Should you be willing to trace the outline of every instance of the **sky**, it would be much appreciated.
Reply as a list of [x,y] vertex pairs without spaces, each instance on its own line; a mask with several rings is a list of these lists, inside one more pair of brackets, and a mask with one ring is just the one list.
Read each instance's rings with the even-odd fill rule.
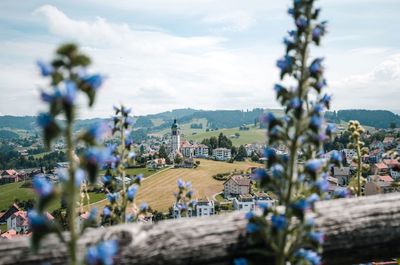
[[[80,118],[107,117],[112,114],[112,106],[121,103],[131,107],[135,115],[142,115],[180,108],[211,109],[229,109],[278,108],[272,86],[280,79],[275,63],[284,53],[283,38],[288,30],[295,27],[286,12],[292,1],[282,0],[116,0],[32,0],[28,1],[0,0],[0,115],[35,115],[46,107],[39,100],[39,89],[47,89],[47,82],[40,75],[35,63],[39,59],[50,61],[57,46],[65,42],[76,42],[92,59],[91,72],[98,72],[107,76],[106,82],[100,91],[93,109],[87,110],[84,99],[80,100]],[[400,23],[400,0],[319,0],[316,4],[322,8],[321,18],[328,21],[328,35],[322,40],[322,46],[311,50],[311,56],[324,56],[329,88],[327,92],[333,95],[332,109],[353,109],[358,108],[400,110],[400,35],[397,30]]]

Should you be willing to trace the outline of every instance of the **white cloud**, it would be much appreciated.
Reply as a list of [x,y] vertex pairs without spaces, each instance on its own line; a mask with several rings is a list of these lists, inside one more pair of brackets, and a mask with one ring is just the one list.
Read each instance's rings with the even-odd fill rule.
[[119,24],[111,23],[102,18],[97,18],[92,21],[87,21],[72,19],[56,7],[49,5],[45,5],[37,9],[34,13],[45,18],[50,32],[60,41],[71,40],[80,43],[85,52],[89,54],[94,60],[93,68],[107,74],[109,78],[104,88],[100,93],[95,109],[89,112],[85,112],[85,116],[108,116],[113,104],[123,103],[131,106],[135,109],[137,114],[152,113],[173,108],[189,107],[206,109],[239,108],[237,109],[256,107],[273,106],[272,84],[277,78],[277,73],[272,62],[276,59],[272,50],[269,51],[249,48],[245,50],[224,48],[224,43],[230,40],[216,36],[196,36],[182,37],[161,31],[139,30],[132,28],[126,24]]
[[397,53],[386,58],[372,69],[369,71],[361,74],[357,74],[346,77],[333,83],[331,87],[334,87],[335,91],[335,108],[349,108],[349,106],[353,106],[352,108],[390,109],[398,109],[398,102],[400,94],[400,53]]
[[229,31],[238,32],[246,30],[252,26],[255,22],[254,18],[248,14],[239,11],[230,13],[215,15],[209,15],[203,18],[202,22],[209,25],[212,25],[211,31]]

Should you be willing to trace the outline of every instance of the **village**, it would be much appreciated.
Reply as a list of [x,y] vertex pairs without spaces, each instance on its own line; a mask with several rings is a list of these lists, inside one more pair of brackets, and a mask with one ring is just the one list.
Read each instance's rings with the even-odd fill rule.
[[[243,146],[245,151],[245,160],[251,160],[259,166],[250,166],[240,172],[235,171],[229,172],[220,172],[212,177],[222,182],[222,191],[207,197],[196,197],[196,205],[188,211],[186,217],[196,217],[209,216],[234,211],[241,211],[246,212],[256,210],[262,205],[273,205],[275,201],[275,195],[267,190],[260,190],[256,188],[254,177],[258,168],[262,168],[266,160],[262,153],[266,146],[258,143],[248,143]],[[171,126],[170,133],[159,139],[154,138],[135,144],[140,156],[140,161],[145,161],[145,167],[137,168],[138,172],[142,169],[158,171],[167,169],[182,168],[195,170],[202,161],[213,160],[219,163],[233,163],[236,159],[232,155],[231,149],[223,147],[212,149],[204,143],[199,143],[183,139],[176,118]],[[384,139],[378,140],[371,134],[367,134],[363,137],[372,141],[368,146],[369,153],[362,156],[362,163],[368,166],[368,171],[363,174],[366,180],[362,187],[362,193],[366,196],[385,193],[396,192],[400,189],[400,163],[397,159],[386,158],[385,154],[390,151],[400,152],[400,139],[398,129],[376,131]],[[338,190],[348,187],[355,175],[357,165],[353,160],[357,155],[354,149],[344,148],[340,150],[330,150],[321,156],[329,158],[332,152],[339,151],[343,156],[343,167],[331,166],[327,180],[328,184],[328,195],[333,195]],[[0,214],[0,224],[2,228],[0,238],[7,239],[23,236],[30,236],[27,215],[27,207],[13,203]],[[61,177],[60,172],[68,167],[68,163],[58,162],[54,169],[34,168],[21,170],[9,169],[0,171],[0,186],[18,182],[29,183],[36,176],[40,176],[53,183],[58,183]],[[181,210],[175,201],[163,218],[181,218]],[[278,155],[283,156],[287,154],[287,149],[283,146],[271,147]],[[77,218],[78,226],[89,217],[89,211],[83,211]],[[151,215],[139,221],[146,222],[152,222],[157,221],[155,217]],[[124,180],[120,179],[120,182],[125,181],[129,184],[133,176],[129,176]],[[345,133],[344,128],[339,128],[339,134]],[[50,220],[56,218],[47,213]],[[101,190],[102,183],[98,183]]]

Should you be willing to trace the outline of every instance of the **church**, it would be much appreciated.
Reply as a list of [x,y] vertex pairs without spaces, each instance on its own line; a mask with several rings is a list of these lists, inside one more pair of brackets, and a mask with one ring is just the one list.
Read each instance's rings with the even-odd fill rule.
[[178,124],[175,118],[171,127],[171,131],[170,150],[169,159],[174,160],[177,155],[182,157],[189,158],[207,158],[209,153],[209,147],[203,144],[192,144],[188,141],[185,140],[181,141],[181,132]]

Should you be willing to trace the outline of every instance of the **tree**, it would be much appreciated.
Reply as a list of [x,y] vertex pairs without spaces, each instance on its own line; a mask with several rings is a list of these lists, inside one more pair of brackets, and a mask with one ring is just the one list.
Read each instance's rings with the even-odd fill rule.
[[175,164],[179,164],[182,163],[183,160],[181,156],[180,155],[176,155],[174,161]]
[[238,150],[238,152],[235,158],[235,160],[240,161],[244,161],[247,156],[247,152],[244,146],[242,145],[241,144]]
[[259,161],[259,157],[257,153],[256,152],[252,152],[251,156],[251,160],[254,162],[258,162]]
[[168,154],[167,153],[164,145],[161,145],[158,154],[159,152],[159,157],[162,158],[166,159],[168,158]]
[[144,147],[144,145],[141,145],[140,148],[140,154],[143,154],[145,150]]
[[391,122],[390,124],[390,128],[393,129],[397,128],[397,126],[395,122]]

